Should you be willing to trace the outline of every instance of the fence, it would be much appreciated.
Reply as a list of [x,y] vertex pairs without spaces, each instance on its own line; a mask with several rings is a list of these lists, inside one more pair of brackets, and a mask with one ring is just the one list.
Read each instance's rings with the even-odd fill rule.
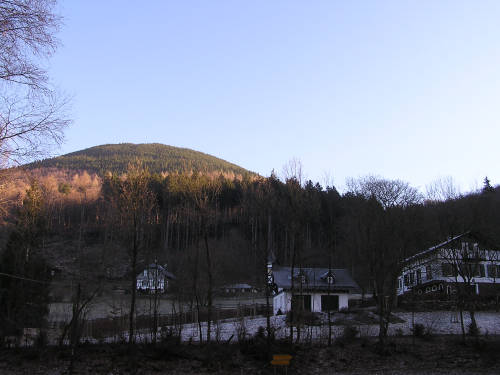
[[[135,330],[152,330],[156,328],[170,326],[176,326],[193,323],[204,322],[208,321],[208,309],[204,307],[197,310],[169,314],[145,315],[140,315],[135,318]],[[85,321],[83,326],[82,337],[87,337],[99,340],[108,337],[117,337],[122,336],[129,330],[129,315],[123,315],[115,317],[94,319]],[[216,321],[226,319],[244,317],[244,316],[253,317],[261,315],[266,315],[266,304],[255,303],[255,304],[228,306],[213,306],[211,320]],[[61,328],[61,324],[54,324],[51,328]],[[268,312],[272,315],[272,309]]]

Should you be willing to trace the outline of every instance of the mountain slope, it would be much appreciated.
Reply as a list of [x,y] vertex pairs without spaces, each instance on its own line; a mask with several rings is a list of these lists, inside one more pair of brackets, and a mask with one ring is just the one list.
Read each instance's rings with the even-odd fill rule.
[[180,173],[194,171],[202,173],[220,172],[244,175],[253,173],[236,165],[210,155],[200,152],[185,148],[180,148],[156,143],[150,144],[138,144],[124,143],[122,144],[110,144],[92,147],[57,157],[31,163],[25,166],[30,169],[41,168],[53,168],[71,170],[84,170],[102,175],[107,172],[122,173],[126,171],[128,164],[136,159],[142,160],[152,173],[175,172]]

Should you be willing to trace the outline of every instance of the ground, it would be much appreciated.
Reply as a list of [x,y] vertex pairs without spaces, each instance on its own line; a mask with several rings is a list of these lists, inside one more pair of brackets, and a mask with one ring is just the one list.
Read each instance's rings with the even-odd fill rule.
[[[495,374],[500,373],[500,336],[481,337],[477,339],[469,337],[464,345],[459,336],[444,336],[422,338],[402,337],[391,337],[385,348],[381,349],[375,338],[349,339],[338,338],[333,346],[304,345],[291,347],[287,342],[275,343],[272,353],[291,353],[293,357],[288,374]],[[117,345],[83,345],[77,349],[74,370],[74,374],[132,374],[134,366],[137,374],[273,374],[275,369],[268,363],[265,338],[258,336],[244,342],[206,346],[180,344],[168,340],[153,346],[138,346],[134,362],[125,344]],[[48,348],[1,349],[0,354],[0,373],[7,375],[22,374],[67,374],[70,361],[70,352],[68,348],[62,349],[52,347]],[[285,372],[277,370],[277,374]]]

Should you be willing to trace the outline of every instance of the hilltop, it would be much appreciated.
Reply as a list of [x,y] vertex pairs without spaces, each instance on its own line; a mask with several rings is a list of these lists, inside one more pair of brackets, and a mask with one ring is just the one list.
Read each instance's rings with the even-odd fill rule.
[[237,165],[211,155],[186,148],[175,147],[156,143],[142,144],[122,143],[124,144],[109,144],[97,146],[56,157],[35,162],[25,165],[29,169],[56,169],[80,171],[85,170],[90,173],[95,173],[102,176],[107,172],[111,172],[120,174],[125,172],[129,163],[136,159],[141,160],[151,173],[181,173],[188,172],[211,173],[216,172],[231,173],[238,175],[255,174]]

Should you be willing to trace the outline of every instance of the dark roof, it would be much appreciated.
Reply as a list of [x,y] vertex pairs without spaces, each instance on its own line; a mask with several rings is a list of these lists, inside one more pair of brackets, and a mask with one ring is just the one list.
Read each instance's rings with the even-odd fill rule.
[[[149,270],[153,271],[158,268],[158,272],[160,276],[162,275],[167,278],[172,279],[176,279],[175,275],[168,271],[162,266],[158,264],[152,263],[151,263],[143,270]],[[137,279],[142,279],[144,278],[143,273],[142,271],[137,277]]]
[[402,262],[405,263],[424,257],[433,252],[439,249],[456,241],[465,237],[467,238],[471,238],[478,242],[480,245],[485,246],[490,250],[499,250],[498,246],[497,246],[489,239],[478,233],[468,231],[461,234],[455,236],[451,236],[445,241],[437,245],[431,247],[425,250],[407,258]]
[[467,232],[453,237],[450,237],[445,241],[437,245],[431,247],[425,250],[407,258],[402,262],[406,262],[405,263],[416,259],[426,255],[433,252],[434,251],[447,245],[458,239],[459,239],[469,233]]
[[238,284],[233,284],[225,285],[221,288],[225,289],[253,289],[254,287],[248,284],[244,283],[236,283]]
[[[306,278],[306,282],[303,286],[304,289],[311,290],[327,290],[331,288],[332,291],[340,289],[347,290],[358,291],[359,287],[346,269],[331,269],[334,277],[334,283],[330,287],[328,283],[326,277],[330,269],[326,268],[295,268],[294,271],[295,278],[303,274]],[[278,288],[289,289],[291,288],[291,267],[274,266],[273,271],[274,281]],[[298,279],[293,283],[296,288],[300,286]]]

